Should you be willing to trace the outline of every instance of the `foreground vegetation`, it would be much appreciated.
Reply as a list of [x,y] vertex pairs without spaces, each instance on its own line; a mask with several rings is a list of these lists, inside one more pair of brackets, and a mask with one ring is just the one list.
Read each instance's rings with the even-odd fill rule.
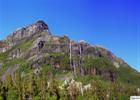
[[[75,77],[73,77],[76,82],[82,82],[82,86],[86,85],[87,84],[91,84],[91,87],[82,94],[77,87],[73,86],[69,89],[68,90],[69,84],[65,85],[66,86],[62,89],[58,86],[61,86],[64,82],[64,80],[62,80],[58,79],[57,72],[55,69],[51,69],[51,67],[47,66],[49,67],[44,67],[47,69],[43,69],[38,75],[33,74],[33,72],[31,72],[25,75],[25,74],[20,72],[19,70],[12,76],[10,76],[10,75],[6,77],[6,80],[0,83],[0,100],[30,100],[28,99],[35,100],[128,100],[131,95],[140,95],[140,94],[137,90],[137,87],[130,85],[119,83],[114,83],[106,81],[101,78],[97,76],[89,76],[91,75],[83,76],[78,75]],[[63,75],[65,73],[61,72],[60,71],[59,74]],[[51,72],[56,71],[55,75]],[[70,72],[69,75],[72,75]]]
[[[114,66],[107,58],[103,57],[98,57],[90,58],[86,56],[83,57],[83,70],[84,68],[86,74],[81,76],[79,64],[80,60],[78,56],[73,59],[78,63],[76,64],[75,62],[76,70],[76,74],[74,74],[72,70],[70,68],[69,60],[69,56],[68,54],[58,53],[52,53],[44,55],[44,59],[48,62],[41,63],[41,61],[37,67],[38,68],[32,68],[31,66],[36,63],[36,61],[21,59],[20,58],[14,59],[8,59],[8,56],[10,50],[6,52],[0,54],[0,62],[4,62],[1,67],[0,70],[0,76],[6,75],[5,80],[1,80],[0,83],[0,100],[127,100],[129,99],[131,95],[140,95],[140,92],[138,90],[140,82],[138,79],[139,77],[139,73],[137,76],[137,73],[133,72],[130,68],[122,66],[118,69],[114,67]],[[111,71],[116,74],[117,79],[113,82],[106,80],[102,77],[97,75],[95,75],[88,73],[92,68],[99,69],[97,70],[104,71]],[[70,86],[70,81],[61,88],[60,88],[65,82],[65,81],[68,77],[70,80],[74,79],[76,84],[82,84],[80,88],[84,88],[86,86],[91,86],[88,89],[83,91],[83,93],[81,92],[79,88],[75,85]],[[12,73],[13,74],[9,75],[7,70],[11,70],[8,68],[14,69],[15,65],[19,66],[17,71]],[[39,69],[37,73],[34,73],[35,69]],[[30,41],[29,43],[24,46],[29,45],[30,45]]]

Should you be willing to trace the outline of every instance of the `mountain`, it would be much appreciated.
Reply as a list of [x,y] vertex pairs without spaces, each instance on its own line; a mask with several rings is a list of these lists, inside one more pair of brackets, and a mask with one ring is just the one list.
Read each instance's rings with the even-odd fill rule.
[[[59,80],[73,79],[83,81],[79,79],[81,78],[85,78],[85,80],[91,78],[89,82],[95,78],[96,77],[97,79],[98,76],[99,80],[101,80],[111,84],[116,83],[120,83],[136,87],[140,87],[140,73],[135,70],[130,66],[123,60],[114,55],[111,51],[98,45],[92,45],[87,42],[83,40],[81,40],[78,42],[72,40],[67,36],[58,36],[52,35],[48,26],[44,21],[40,20],[35,23],[25,27],[18,29],[14,32],[9,35],[6,39],[0,41],[0,76],[1,82],[5,82],[6,80],[9,75],[12,79],[15,75],[15,73],[19,72],[20,77],[25,77],[32,72],[33,76],[39,76],[42,72],[47,72],[47,76],[52,77],[50,76],[55,76],[56,79]],[[89,81],[85,82],[86,83]]]

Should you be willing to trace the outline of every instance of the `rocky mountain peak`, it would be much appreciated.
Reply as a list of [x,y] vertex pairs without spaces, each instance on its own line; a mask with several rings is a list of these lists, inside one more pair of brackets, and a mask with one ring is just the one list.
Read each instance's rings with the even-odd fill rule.
[[43,20],[39,20],[35,22],[37,23],[35,24],[43,24],[47,26],[47,25]]
[[19,28],[8,36],[5,41],[7,41],[9,44],[9,46],[13,46],[17,44],[17,41],[18,43],[21,39],[25,38],[29,38],[35,35],[35,34],[39,34],[44,31],[48,32],[49,34],[49,29],[47,24],[43,21],[42,20],[38,20],[37,22],[28,26],[21,28]]
[[49,28],[47,24],[42,20],[38,20],[35,24],[31,25],[32,28],[37,30],[38,31],[49,30]]

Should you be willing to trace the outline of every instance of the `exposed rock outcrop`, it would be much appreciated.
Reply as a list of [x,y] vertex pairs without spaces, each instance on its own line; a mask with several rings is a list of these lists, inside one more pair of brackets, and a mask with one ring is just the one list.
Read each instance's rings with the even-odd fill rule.
[[22,57],[20,56],[21,54],[20,48],[16,48],[18,49],[14,49],[14,50],[10,52],[9,57],[10,59],[14,59]]
[[50,34],[49,30],[48,25],[43,22],[45,21],[40,20],[38,21],[34,24],[30,25],[29,26],[17,29],[16,31],[12,33],[8,36],[7,37],[4,41],[8,44],[4,44],[4,42],[0,41],[1,47],[0,48],[0,52],[5,52],[7,50],[20,43],[22,39],[27,38],[32,38],[32,36],[36,34],[40,34],[41,32],[45,31],[49,34]]

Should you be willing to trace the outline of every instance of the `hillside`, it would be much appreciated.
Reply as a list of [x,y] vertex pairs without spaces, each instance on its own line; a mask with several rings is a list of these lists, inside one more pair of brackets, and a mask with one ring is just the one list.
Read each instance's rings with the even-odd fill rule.
[[[66,100],[72,100],[79,99],[79,100],[90,97],[90,100],[96,100],[100,99],[107,100],[121,98],[127,99],[131,95],[140,95],[139,91],[140,85],[140,73],[135,70],[130,66],[123,60],[115,55],[110,51],[98,45],[92,45],[82,39],[78,42],[72,40],[67,36],[56,36],[51,33],[49,27],[44,21],[40,20],[35,23],[25,27],[18,29],[14,32],[9,35],[6,39],[0,41],[0,79],[1,81],[0,85],[1,91],[0,89],[1,98],[10,98],[7,100],[16,100],[12,98],[16,98],[18,100],[29,100],[29,98],[36,100],[44,100],[46,97],[46,100],[53,100],[57,99]],[[80,93],[79,86],[82,86],[84,93]],[[88,91],[83,88],[87,86]],[[76,86],[77,84],[83,84],[81,85]],[[120,92],[126,92],[124,94]]]

